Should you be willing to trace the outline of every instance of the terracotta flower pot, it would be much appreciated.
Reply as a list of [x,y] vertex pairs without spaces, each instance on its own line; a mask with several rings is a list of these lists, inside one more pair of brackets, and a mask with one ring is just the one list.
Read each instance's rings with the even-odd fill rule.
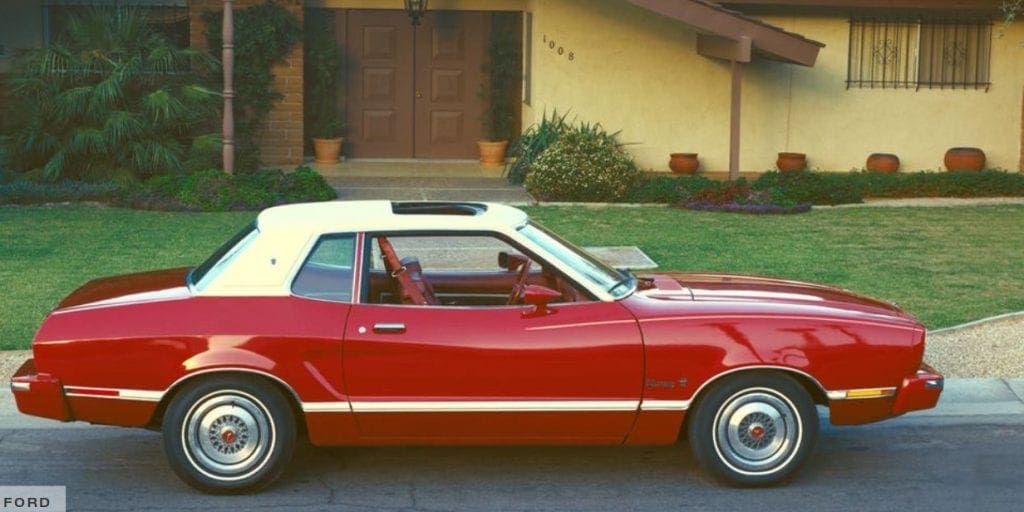
[[480,156],[480,162],[481,166],[491,168],[504,166],[506,149],[509,141],[478,141],[478,145]]
[[873,153],[868,158],[866,164],[866,169],[872,172],[884,173],[889,174],[897,172],[900,166],[900,160],[898,156],[894,154],[884,153]]
[[671,153],[670,156],[669,167],[674,174],[691,175],[695,174],[699,166],[698,153]]
[[778,169],[783,172],[795,172],[807,169],[807,163],[806,154],[801,153],[783,152],[779,152],[776,164]]
[[986,160],[986,155],[981,149],[970,147],[955,147],[948,150],[945,155],[944,160],[945,167],[949,171],[970,171],[975,172],[980,171],[985,168]]
[[314,159],[315,163],[333,164],[339,161],[343,139],[342,138],[325,139],[313,138],[314,151]]

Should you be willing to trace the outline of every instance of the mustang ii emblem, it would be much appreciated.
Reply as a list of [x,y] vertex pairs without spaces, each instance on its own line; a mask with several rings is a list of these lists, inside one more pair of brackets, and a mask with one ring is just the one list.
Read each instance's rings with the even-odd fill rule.
[[649,378],[646,382],[646,387],[651,388],[667,388],[671,389],[676,387],[678,381],[678,385],[680,388],[685,387],[688,379],[681,378],[677,381],[666,380],[667,381],[658,380],[653,378]]

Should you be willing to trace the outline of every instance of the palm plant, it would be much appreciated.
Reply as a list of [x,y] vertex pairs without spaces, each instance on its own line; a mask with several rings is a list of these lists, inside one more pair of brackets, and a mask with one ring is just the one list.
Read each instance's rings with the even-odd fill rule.
[[505,175],[508,181],[513,184],[521,184],[525,182],[531,166],[541,153],[556,142],[560,136],[571,129],[571,124],[566,121],[567,113],[559,115],[556,109],[549,115],[545,112],[540,123],[528,128],[511,146],[509,152],[514,158],[505,168]]
[[217,93],[196,83],[196,71],[207,69],[215,63],[203,53],[174,46],[164,35],[150,29],[143,12],[130,8],[95,9],[71,20],[67,32],[56,42],[46,47],[27,50],[16,56],[10,81],[13,98],[8,147],[13,168],[24,171],[38,169],[50,181],[64,177],[87,178],[105,178],[127,172],[142,177],[182,171],[187,152],[197,139],[208,142],[211,136],[198,137],[198,131],[215,116]]

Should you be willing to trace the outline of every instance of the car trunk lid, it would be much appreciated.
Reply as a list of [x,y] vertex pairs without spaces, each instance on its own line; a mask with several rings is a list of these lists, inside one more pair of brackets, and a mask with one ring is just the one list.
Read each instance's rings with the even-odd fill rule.
[[160,298],[168,298],[179,295],[188,296],[186,277],[190,269],[189,267],[176,268],[106,277],[89,281],[71,293],[59,303],[56,309],[66,309],[80,306],[132,302]]

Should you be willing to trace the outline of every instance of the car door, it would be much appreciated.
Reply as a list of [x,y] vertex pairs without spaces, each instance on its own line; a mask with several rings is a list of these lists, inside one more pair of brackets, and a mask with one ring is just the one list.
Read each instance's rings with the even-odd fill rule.
[[527,305],[497,306],[457,306],[377,304],[355,303],[345,328],[344,365],[346,385],[361,435],[378,440],[440,442],[504,442],[605,443],[622,441],[633,423],[642,392],[643,360],[641,336],[634,316],[617,302],[587,301],[552,305],[546,315]]

